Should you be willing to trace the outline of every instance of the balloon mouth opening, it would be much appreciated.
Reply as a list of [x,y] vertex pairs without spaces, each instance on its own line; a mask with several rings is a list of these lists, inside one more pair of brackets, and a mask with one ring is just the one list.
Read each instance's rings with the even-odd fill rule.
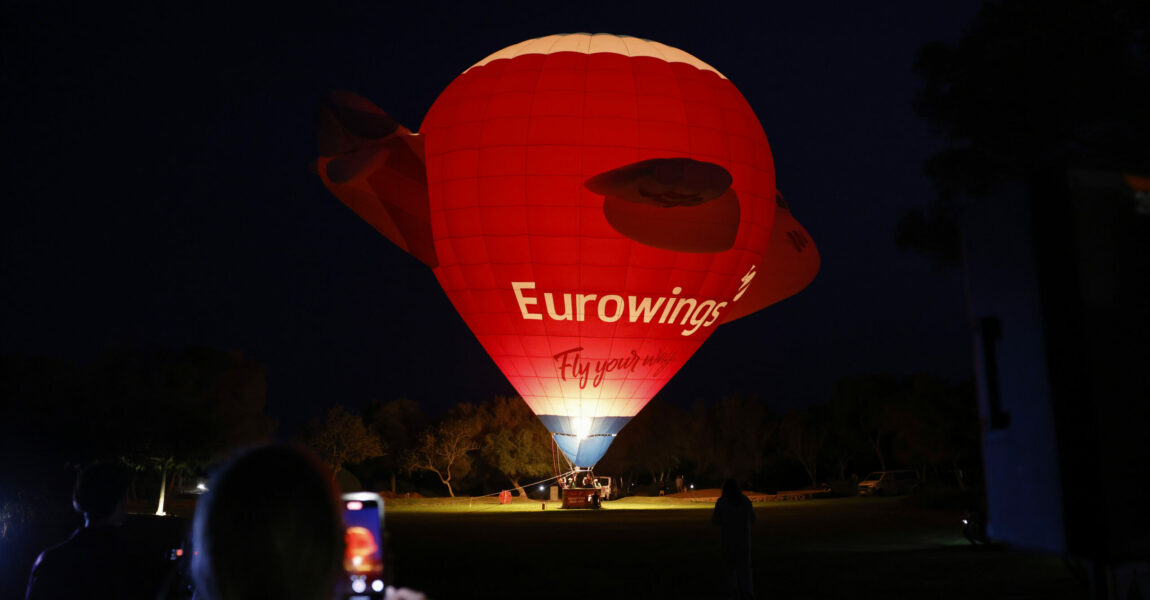
[[572,419],[572,426],[574,435],[580,440],[586,439],[590,433],[592,423],[590,418],[586,417],[577,417]]

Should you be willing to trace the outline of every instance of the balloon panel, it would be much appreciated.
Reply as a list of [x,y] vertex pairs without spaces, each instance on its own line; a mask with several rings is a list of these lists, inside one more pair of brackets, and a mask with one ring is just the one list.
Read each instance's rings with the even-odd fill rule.
[[[504,374],[549,428],[578,466],[598,453],[590,446],[605,443],[657,393],[714,330],[750,271],[764,256],[775,210],[774,174],[769,147],[756,117],[734,86],[712,69],[650,56],[566,51],[522,54],[483,62],[458,77],[438,99],[423,123],[437,278],[453,304]],[[605,197],[583,185],[595,176],[647,159],[686,158],[718,165],[731,174],[730,198],[738,198],[738,227],[729,251],[685,252],[651,246],[612,228],[604,212]],[[617,38],[626,49],[646,41]],[[579,40],[560,40],[554,44],[569,47]]]
[[333,92],[321,104],[318,114],[318,143],[320,156],[317,161],[316,169],[326,187],[346,205],[396,245],[432,268],[437,264],[432,240],[422,139],[397,123],[371,102],[349,92]]
[[744,294],[719,321],[724,324],[755,312],[796,294],[812,282],[820,267],[820,254],[810,235],[794,217],[780,195],[766,257],[756,268],[754,282],[748,286]]
[[605,454],[615,436],[600,435],[581,438],[569,435],[554,435],[555,443],[574,465],[581,467],[594,466]]

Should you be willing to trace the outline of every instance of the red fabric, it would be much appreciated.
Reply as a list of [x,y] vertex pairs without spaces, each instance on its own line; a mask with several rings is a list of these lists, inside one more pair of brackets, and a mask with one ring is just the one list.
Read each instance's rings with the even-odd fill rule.
[[[607,53],[559,52],[496,60],[461,74],[439,97],[420,128],[425,144],[432,233],[438,265],[434,273],[457,310],[506,376],[536,413],[579,417],[634,416],[679,369],[722,321],[749,270],[763,262],[775,211],[775,182],[770,149],[760,124],[743,97],[727,79],[687,64]],[[653,158],[688,158],[717,164],[730,172],[739,207],[737,232],[731,249],[719,252],[677,252],[640,243],[615,230],[604,215],[604,198],[583,186],[590,177],[633,163]],[[670,323],[658,323],[668,303],[690,298]],[[649,324],[644,322],[642,302],[648,297],[653,304],[664,298]],[[573,317],[561,320],[550,317],[545,294],[551,293],[555,315]],[[577,317],[580,303],[587,309],[581,321]],[[578,295],[597,297],[582,304]]]
[[723,324],[748,315],[796,294],[812,282],[820,267],[821,262],[819,252],[810,235],[785,206],[780,204],[776,212],[767,254],[755,270],[754,285],[749,285],[744,294],[719,321]]
[[428,209],[428,196],[422,139],[398,124],[368,100],[347,92],[332,92],[319,109],[318,138],[320,154],[316,164],[317,173],[331,192],[389,240],[430,267],[436,266]]

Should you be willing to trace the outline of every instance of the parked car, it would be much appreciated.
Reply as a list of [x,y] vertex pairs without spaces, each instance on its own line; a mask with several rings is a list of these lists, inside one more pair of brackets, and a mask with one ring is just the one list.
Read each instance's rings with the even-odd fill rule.
[[899,495],[913,492],[919,486],[919,478],[917,472],[910,470],[894,470],[890,471],[878,471],[870,474],[858,483],[858,495]]

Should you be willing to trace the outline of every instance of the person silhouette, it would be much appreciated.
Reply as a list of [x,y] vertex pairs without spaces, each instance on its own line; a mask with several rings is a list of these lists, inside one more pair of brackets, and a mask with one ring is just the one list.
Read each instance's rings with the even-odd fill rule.
[[[345,528],[340,514],[337,493],[325,467],[309,452],[292,446],[272,444],[241,451],[214,474],[196,510],[192,532],[194,556],[191,570],[198,600],[240,600],[267,599],[288,600],[324,600],[333,597],[337,577],[341,576],[345,547]],[[423,600],[423,593],[389,587],[385,591],[385,600]]]
[[723,559],[724,579],[727,597],[739,599],[754,599],[753,578],[751,559],[751,544],[750,529],[756,518],[751,502],[741,491],[736,480],[728,477],[723,483],[721,496],[716,502],[711,523],[720,527]]
[[127,477],[123,470],[111,463],[95,463],[78,473],[73,493],[73,508],[83,515],[84,522],[69,539],[42,552],[34,563],[26,589],[26,600],[75,599],[135,599],[150,598],[155,591],[152,586],[158,583],[133,543],[124,534]]

